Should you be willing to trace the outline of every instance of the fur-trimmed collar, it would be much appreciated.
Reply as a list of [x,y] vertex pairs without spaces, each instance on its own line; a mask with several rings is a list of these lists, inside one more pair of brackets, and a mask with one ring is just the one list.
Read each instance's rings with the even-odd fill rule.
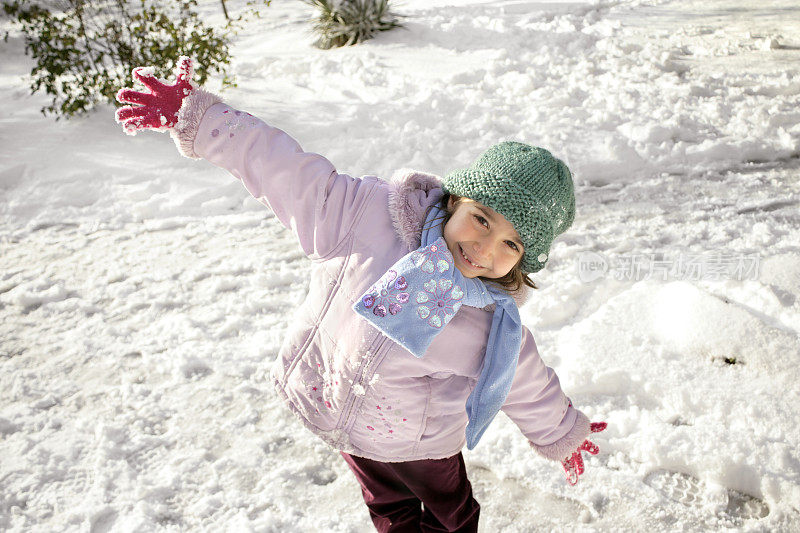
[[[409,252],[418,248],[421,242],[422,228],[428,207],[438,202],[443,196],[441,178],[435,175],[404,169],[395,172],[389,181],[388,207],[396,234],[407,247]],[[523,285],[520,289],[511,294],[519,306],[523,305],[531,293],[528,287]]]
[[389,210],[397,235],[410,251],[417,249],[420,245],[423,224],[428,207],[438,202],[443,195],[441,187],[441,180],[438,176],[404,169],[395,172],[389,182]]

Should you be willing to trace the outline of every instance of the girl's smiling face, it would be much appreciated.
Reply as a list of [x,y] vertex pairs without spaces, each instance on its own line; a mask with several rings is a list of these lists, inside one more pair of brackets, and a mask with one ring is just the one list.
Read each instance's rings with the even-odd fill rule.
[[511,223],[499,213],[480,203],[464,197],[457,203],[452,196],[448,199],[447,210],[452,213],[444,228],[443,235],[449,250],[454,258],[456,267],[467,278],[483,277],[488,278],[501,278],[510,272],[522,258],[524,251],[522,241]]

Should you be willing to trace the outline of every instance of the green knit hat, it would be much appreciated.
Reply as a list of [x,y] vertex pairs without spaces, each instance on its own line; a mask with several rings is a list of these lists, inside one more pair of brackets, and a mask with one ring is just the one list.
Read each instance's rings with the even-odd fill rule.
[[484,152],[469,168],[454,171],[443,177],[443,189],[445,193],[466,197],[486,205],[504,216],[514,227],[522,239],[525,251],[521,265],[522,270],[527,273],[537,272],[545,266],[552,241],[557,236],[567,230],[574,220],[575,210],[574,188],[570,171],[564,162],[556,158],[547,150],[518,142],[506,141],[493,146]]

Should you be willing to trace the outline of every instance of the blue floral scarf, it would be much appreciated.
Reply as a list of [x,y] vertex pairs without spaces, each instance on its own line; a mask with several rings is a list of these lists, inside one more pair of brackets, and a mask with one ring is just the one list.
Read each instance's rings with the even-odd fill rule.
[[456,267],[442,235],[443,224],[433,224],[434,220],[446,215],[441,208],[433,205],[425,221],[420,247],[397,261],[353,306],[354,310],[387,336],[404,347],[416,357],[423,357],[435,336],[439,334],[462,306],[483,307],[492,303],[496,304],[480,376],[466,403],[469,420],[466,430],[467,448],[473,449],[503,404],[510,390],[518,360],[522,336],[522,326],[516,302],[501,288],[488,284],[477,278],[465,278]]

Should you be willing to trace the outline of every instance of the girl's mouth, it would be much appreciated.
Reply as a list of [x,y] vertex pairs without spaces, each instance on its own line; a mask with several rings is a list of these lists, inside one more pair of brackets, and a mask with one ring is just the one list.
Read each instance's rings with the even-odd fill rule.
[[483,267],[474,263],[468,258],[460,244],[459,246],[459,250],[461,254],[461,256],[468,265],[476,269],[482,269]]

